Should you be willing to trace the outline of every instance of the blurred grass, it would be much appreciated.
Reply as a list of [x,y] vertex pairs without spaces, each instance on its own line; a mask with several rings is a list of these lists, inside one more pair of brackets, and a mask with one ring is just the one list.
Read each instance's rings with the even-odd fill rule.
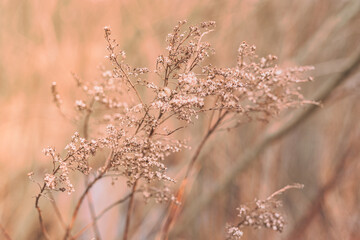
[[[331,75],[334,69],[328,62],[348,58],[360,41],[360,5],[358,0],[307,0],[301,1],[267,0],[171,1],[159,0],[115,1],[105,0],[79,1],[1,0],[0,5],[0,74],[0,222],[14,239],[37,239],[38,230],[37,215],[33,208],[33,196],[37,191],[36,186],[28,181],[26,173],[35,169],[45,169],[49,163],[42,155],[41,149],[51,144],[61,149],[77,127],[62,118],[51,101],[50,88],[51,82],[57,81],[62,97],[70,103],[74,100],[75,86],[70,74],[71,70],[86,80],[95,80],[98,75],[97,66],[104,62],[105,44],[103,37],[103,26],[111,25],[114,34],[127,54],[127,61],[134,65],[153,67],[158,54],[164,52],[165,38],[178,20],[187,19],[190,24],[208,20],[216,20],[218,29],[206,37],[218,51],[212,59],[215,65],[226,66],[235,64],[237,45],[244,40],[257,46],[259,55],[272,53],[279,56],[281,64],[289,65],[300,64],[322,64],[327,73],[304,89],[308,96]],[[293,213],[289,221],[290,227],[306,208],[322,183],[328,176],[334,161],[330,156],[336,155],[339,137],[350,124],[354,133],[360,129],[354,121],[344,122],[344,116],[354,120],[360,116],[358,103],[359,97],[356,93],[343,100],[338,100],[322,110],[289,136],[267,150],[262,161],[234,181],[232,192],[215,202],[183,237],[187,239],[222,239],[224,222],[236,219],[235,208],[242,202],[250,201],[255,197],[265,196],[282,185],[297,181],[306,184],[305,192],[291,194],[286,206],[288,212]],[[216,150],[212,151],[209,144],[203,156],[208,158],[199,172],[193,191],[199,194],[220,176],[224,168],[262,133],[263,125],[257,123],[242,128],[230,134],[230,142],[219,142],[220,134],[211,142],[216,143]],[[327,239],[350,236],[351,226],[342,224],[359,218],[359,207],[350,204],[345,213],[339,210],[359,196],[359,184],[353,183],[357,178],[350,174],[344,181],[345,190],[340,186],[331,197],[331,202],[322,213],[327,217],[326,221],[319,217],[304,239],[320,239],[328,234]],[[268,233],[249,233],[250,239],[280,239],[279,235]],[[104,231],[104,239],[112,239],[120,233],[110,225],[110,231]],[[358,76],[351,79],[352,86],[359,86]],[[147,231],[139,229],[135,236],[143,236]],[[340,231],[339,235],[328,233],[328,229]],[[72,205],[69,200],[64,205],[64,209]],[[195,142],[201,136],[191,136]],[[139,219],[143,208],[139,207]],[[357,106],[349,110],[349,105]],[[359,169],[359,163],[353,167]]]

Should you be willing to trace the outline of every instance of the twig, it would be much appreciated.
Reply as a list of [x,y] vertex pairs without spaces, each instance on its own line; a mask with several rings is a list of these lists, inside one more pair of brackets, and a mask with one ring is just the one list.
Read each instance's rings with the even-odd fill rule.
[[[43,196],[44,192],[46,189],[46,183],[43,183],[42,187],[38,184],[40,188],[40,192],[38,194],[35,198],[35,208],[37,209],[39,220],[40,226],[45,239],[49,239],[49,237],[46,230],[46,227],[45,227],[39,203],[41,196]],[[60,169],[60,166],[57,166],[57,167],[53,169],[53,173],[51,174],[55,175]],[[62,161],[65,162],[72,157],[72,155],[69,155]],[[81,150],[81,148],[77,150]]]
[[278,190],[272,194],[266,199],[269,200],[270,200],[276,196],[281,194],[290,189],[294,189],[295,188],[300,189],[304,188],[304,185],[302,184],[297,183],[290,185],[286,185],[286,186]]
[[91,115],[93,111],[92,109],[95,102],[95,100],[96,99],[92,98],[89,104],[89,108],[87,109],[87,113],[84,119],[83,132],[85,140],[86,139],[88,139],[88,134],[89,122]]
[[37,209],[41,230],[45,239],[48,240],[50,239],[47,232],[42,215],[41,210],[39,206],[39,202],[40,198],[46,187],[46,184],[44,183],[43,187],[42,187],[40,192],[37,196],[35,202],[35,208]]
[[186,127],[187,126],[181,126],[179,127],[164,134],[165,133],[156,133],[153,135],[168,136],[169,136],[174,133]]
[[111,42],[110,35],[110,31],[106,30],[105,31],[105,38],[108,44],[108,49],[110,53],[110,55],[115,55],[112,57],[111,58],[115,64],[120,70],[123,75],[125,76],[126,80],[134,91],[137,97],[143,106],[143,102],[139,94],[134,85],[131,81],[129,77],[123,68],[121,64],[122,63],[119,63],[116,57],[116,55],[114,51],[114,47]]
[[138,180],[136,180],[132,188],[130,200],[128,208],[126,220],[124,232],[123,236],[123,240],[127,240],[128,238],[128,234],[131,218],[132,208],[134,200],[134,197]]

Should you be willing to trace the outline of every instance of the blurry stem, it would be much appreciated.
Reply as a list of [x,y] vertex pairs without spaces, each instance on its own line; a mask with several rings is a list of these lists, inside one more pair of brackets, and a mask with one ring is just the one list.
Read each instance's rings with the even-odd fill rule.
[[[176,201],[178,202],[182,202],[184,194],[185,189],[187,184],[187,180],[196,161],[199,158],[201,150],[202,150],[205,144],[210,137],[215,131],[221,123],[222,121],[229,112],[225,111],[223,114],[219,115],[218,119],[217,120],[211,128],[209,128],[206,134],[203,138],[200,144],[196,150],[189,164],[184,178],[177,192],[176,197]],[[168,239],[168,234],[171,228],[171,227],[175,222],[180,209],[179,205],[175,203],[171,203],[168,212],[168,216],[164,224],[163,228],[161,232],[161,239]]]
[[298,61],[302,62],[307,59],[308,55],[314,55],[313,53],[317,50],[322,49],[326,42],[327,41],[332,38],[333,35],[338,32],[339,29],[341,29],[353,19],[357,16],[360,9],[360,1],[356,0],[349,0],[340,10],[340,11],[332,15],[324,21],[322,25],[318,27],[318,31],[311,35],[301,46],[297,47],[297,51],[293,54]]
[[210,128],[209,129],[206,135],[205,135],[193,156],[190,162],[185,175],[185,179],[187,179],[192,169],[194,164],[198,158],[202,149],[209,138],[214,132],[220,124],[225,117],[229,112],[227,111],[220,115],[219,116],[219,117],[213,126]]
[[92,109],[95,102],[95,101],[94,97],[90,102],[89,104],[89,108],[87,110],[86,117],[85,115],[84,122],[83,131],[83,135],[85,139],[88,139],[88,133],[89,123],[90,117],[93,111]]
[[66,232],[64,238],[64,240],[68,238],[74,225],[76,219],[80,208],[83,202],[83,201],[92,187],[93,187],[96,182],[102,178],[110,166],[111,159],[113,155],[113,151],[111,151],[106,161],[103,169],[100,174],[91,181],[87,186],[85,190],[81,196],[77,203],[74,211],[72,217],[70,224],[69,224]]
[[66,233],[64,237],[64,240],[67,239],[70,234],[73,227],[78,213],[83,201],[87,195],[92,186],[100,179],[105,172],[105,171],[100,174],[91,182],[87,185],[86,189],[82,195],[81,196],[77,204],[76,205],[75,209],[73,213],[71,221],[67,229]]
[[35,202],[35,208],[37,209],[41,230],[45,239],[48,240],[50,239],[46,230],[46,227],[45,227],[42,215],[41,210],[39,206],[39,202],[40,198],[46,187],[46,184],[44,183],[42,188],[41,188],[40,192],[37,196]]
[[128,238],[128,233],[131,219],[132,207],[133,205],[136,188],[138,182],[138,178],[133,185],[131,193],[130,201],[128,207],[127,215],[126,220],[125,227],[124,231],[123,240],[127,240]]
[[[211,111],[211,113],[209,123],[208,130],[210,130],[214,115],[215,115],[215,111],[217,111],[215,109]],[[216,106],[216,104],[219,98],[219,96],[217,96],[215,102],[214,106]]]
[[168,83],[169,75],[168,73],[169,69],[169,65],[167,64],[165,69],[164,78],[164,87],[167,87]]
[[[270,126],[264,135],[264,137],[258,141],[255,145],[239,157],[234,163],[223,175],[217,182],[215,186],[209,191],[204,193],[197,198],[187,207],[173,232],[174,236],[183,231],[192,220],[199,215],[208,204],[220,194],[227,190],[234,178],[250,166],[250,164],[254,162],[258,155],[264,151],[269,145],[290,132],[306,119],[319,108],[317,105],[310,105],[304,110],[297,111],[296,113],[278,125]],[[329,97],[334,89],[349,78],[357,69],[360,65],[360,49],[358,49],[350,61],[346,65],[346,67],[342,73],[329,81],[316,93],[312,99],[316,101],[323,102]]]
[[[91,226],[93,226],[95,237],[96,240],[100,240],[101,238],[100,232],[96,221],[96,214],[94,205],[93,201],[90,190],[87,194],[87,198],[88,204],[89,209],[92,220],[95,223]],[[89,106],[87,110],[87,113],[84,120],[83,133],[85,139],[88,140],[88,135],[89,123],[90,117],[93,111],[93,109],[92,109],[95,102],[95,98],[92,98],[90,102]],[[85,186],[87,186],[89,179],[89,178],[87,175],[85,175],[85,180],[84,178]]]
[[308,208],[306,213],[302,217],[295,225],[296,227],[290,233],[286,239],[291,240],[303,239],[304,234],[314,218],[315,218],[324,202],[327,194],[335,187],[337,186],[337,183],[341,181],[341,177],[343,176],[346,169],[351,164],[347,164],[350,160],[349,156],[351,152],[350,146],[346,152],[343,157],[338,164],[334,172],[335,172],[333,176],[322,186],[318,192],[316,198],[312,202],[311,206]]
[[136,191],[133,193],[131,193],[126,196],[123,198],[111,204],[100,212],[95,218],[95,221],[94,221],[83,228],[77,233],[74,235],[72,239],[74,240],[81,236],[82,233],[87,229],[92,226],[96,223],[96,220],[100,219],[103,215],[114,207],[122,203],[123,203],[133,195]]
[[6,240],[11,240],[11,238],[5,229],[2,225],[1,223],[0,225],[0,229],[3,234],[3,236],[4,236]]
[[[333,175],[322,185],[318,191],[316,196],[311,202],[310,207],[308,207],[305,214],[300,218],[295,225],[294,229],[289,233],[287,239],[291,240],[294,239],[300,239],[304,234],[310,225],[312,221],[323,208],[326,197],[339,183],[344,175],[346,170],[350,168],[352,162],[356,161],[358,152],[353,149],[359,149],[359,145],[357,139],[359,139],[358,133],[356,136],[352,136],[354,122],[350,121],[350,114],[344,117],[344,126],[346,127],[339,138],[339,142],[337,152],[341,152],[341,156],[335,156],[335,158],[338,162],[335,169],[333,171]],[[349,109],[349,113],[353,113],[356,103]],[[329,226],[329,223],[324,225]]]
[[145,112],[144,116],[140,122],[136,130],[134,135],[136,135],[140,129],[145,120],[145,119],[148,114],[149,109],[147,108],[145,108]]
[[[90,190],[87,194],[87,198],[88,204],[89,209],[93,224],[92,224],[96,240],[100,240],[101,238],[100,232],[97,223],[96,218],[96,214],[94,205],[92,197]],[[85,179],[85,187],[88,183],[88,176],[86,176]]]
[[57,205],[54,197],[51,191],[48,191],[48,193],[51,199],[51,201],[50,201],[60,222],[63,228],[66,230],[66,225],[63,219],[59,209]]

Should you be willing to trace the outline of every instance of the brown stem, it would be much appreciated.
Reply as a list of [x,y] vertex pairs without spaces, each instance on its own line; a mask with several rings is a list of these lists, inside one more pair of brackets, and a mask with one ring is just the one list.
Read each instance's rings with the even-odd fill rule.
[[[219,117],[212,127],[208,130],[206,134],[203,138],[200,144],[196,150],[189,164],[184,178],[178,191],[176,195],[176,198],[177,202],[182,202],[188,178],[195,163],[199,157],[201,151],[208,140],[221,123],[222,121],[229,112],[227,111],[220,115]],[[173,225],[179,212],[180,208],[180,206],[176,203],[171,203],[170,208],[169,206],[168,216],[164,224],[163,228],[161,232],[161,239],[166,239],[168,238],[168,234],[172,225]]]
[[[92,197],[90,190],[87,194],[88,207],[89,207],[91,218],[93,223],[92,225],[96,240],[100,240],[102,239],[101,236],[96,219],[96,213]],[[88,178],[86,175],[85,182],[85,186],[88,182]]]
[[[87,194],[87,197],[88,205],[91,217],[94,224],[92,225],[96,240],[100,240],[101,238],[100,232],[96,221],[96,214],[94,205],[93,201],[90,190]],[[88,131],[90,118],[93,111],[92,109],[95,102],[95,100],[93,97],[91,101],[90,102],[88,110],[87,108],[87,113],[84,120],[83,132],[85,140],[86,139],[88,139]],[[84,179],[85,185],[86,187],[88,183],[88,176],[85,176],[85,181]]]
[[209,129],[207,133],[202,140],[196,151],[193,156],[188,166],[185,176],[187,179],[192,169],[194,164],[198,158],[202,149],[209,138],[214,132],[220,124],[225,117],[229,112],[227,110],[226,112],[219,116],[219,117],[213,126]]
[[129,194],[123,198],[111,204],[100,212],[95,218],[95,221],[94,221],[83,228],[77,233],[74,235],[72,239],[76,239],[81,236],[82,233],[87,229],[95,224],[96,220],[100,219],[103,215],[114,207],[124,202],[132,196],[135,192]]
[[87,195],[87,194],[93,185],[102,177],[104,172],[102,173],[96,177],[93,181],[89,183],[84,192],[81,196],[77,204],[76,205],[75,209],[73,213],[71,221],[67,229],[65,236],[64,235],[64,240],[68,238],[71,233],[71,231],[73,227],[78,213],[83,201]]
[[136,180],[132,188],[130,202],[129,202],[127,214],[125,226],[123,237],[123,240],[127,240],[128,238],[128,234],[131,218],[132,208],[134,200],[135,193],[138,180]]
[[71,231],[73,227],[80,208],[83,202],[83,201],[92,187],[93,187],[96,182],[102,178],[110,166],[111,159],[113,155],[113,152],[111,152],[105,163],[105,165],[103,171],[95,178],[88,184],[85,190],[78,201],[74,210],[71,221],[64,236],[64,240],[68,238],[71,233]]
[[[358,152],[356,149],[359,149],[359,144],[356,143],[358,136],[353,137],[349,140],[353,124],[348,123],[346,131],[344,131],[341,143],[338,151],[342,151],[342,149],[345,149],[340,158],[332,176],[320,189],[317,194],[317,196],[313,199],[311,204],[306,211],[306,212],[297,222],[294,229],[290,232],[287,238],[289,240],[303,239],[305,233],[310,226],[313,220],[321,210],[323,206],[327,196],[339,183],[344,175],[346,170],[350,168],[352,162],[355,162],[357,158]],[[348,147],[344,147],[347,143]],[[353,143],[348,143],[351,141]]]
[[306,231],[315,217],[316,217],[328,194],[337,184],[340,180],[340,178],[345,169],[345,158],[339,165],[336,169],[336,172],[333,176],[327,183],[322,186],[318,193],[316,197],[312,202],[311,206],[310,206],[305,214],[295,225],[296,226],[293,230],[293,231],[289,233],[288,237],[286,239],[290,240],[294,240],[301,239],[303,238]]
[[41,210],[39,206],[39,200],[42,195],[42,192],[44,192],[46,185],[44,182],[43,188],[42,186],[40,193],[37,196],[35,202],[35,208],[37,209],[38,213],[39,220],[41,228],[41,230],[45,239],[48,240],[50,239],[46,230],[46,227],[45,227],[42,215]]
[[51,203],[58,218],[63,228],[66,230],[66,225],[64,221],[60,211],[57,205],[54,197],[51,191],[48,191],[48,195],[49,194],[51,199]]
[[83,130],[84,138],[87,139],[88,139],[88,133],[89,123],[90,117],[93,111],[92,108],[95,102],[95,101],[94,97],[90,102],[89,107],[87,110],[87,113],[84,119],[84,123]]

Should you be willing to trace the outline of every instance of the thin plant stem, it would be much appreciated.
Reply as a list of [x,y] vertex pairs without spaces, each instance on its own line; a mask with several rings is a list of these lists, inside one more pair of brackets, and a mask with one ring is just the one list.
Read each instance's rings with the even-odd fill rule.
[[79,199],[72,215],[71,221],[64,236],[64,239],[67,239],[71,233],[71,231],[73,227],[78,214],[80,208],[87,194],[97,181],[101,179],[104,175],[110,166],[111,159],[113,155],[113,152],[111,152],[108,157],[105,163],[105,165],[103,171],[89,183],[88,184],[85,190]]
[[[128,75],[123,68],[121,64],[121,62],[120,64],[115,56],[113,59],[113,61],[118,68],[120,69],[121,73],[125,76],[126,80],[131,87],[134,91],[139,101],[143,104],[143,102],[140,96],[140,95],[136,89],[134,85],[131,81]],[[108,49],[111,55],[115,55],[114,51],[114,47],[113,47],[111,42],[110,35],[106,31],[105,38],[108,44]]]
[[120,199],[115,202],[111,204],[100,212],[95,218],[95,221],[91,222],[91,223],[84,227],[77,233],[73,236],[73,239],[76,239],[82,235],[87,229],[95,224],[96,221],[100,219],[103,215],[116,206],[122,203],[123,203],[131,197],[135,192],[139,192],[137,191],[134,192],[134,193],[130,193],[126,196],[124,198]]
[[136,180],[132,188],[131,195],[128,207],[126,220],[124,232],[123,236],[123,240],[127,240],[128,238],[128,233],[130,225],[131,219],[132,210],[134,199],[135,194],[134,194],[136,190],[138,180]]
[[[96,217],[96,213],[92,196],[90,190],[87,194],[87,199],[88,205],[90,212],[93,224],[92,225],[94,231],[95,237],[96,240],[98,240],[102,239],[101,236],[99,228],[97,224]],[[86,176],[85,180],[85,184],[88,184],[88,177]]]
[[305,186],[302,184],[297,183],[290,185],[286,185],[286,186],[278,190],[272,194],[266,199],[269,200],[270,200],[276,196],[280,195],[281,194],[290,189],[301,189]]
[[64,221],[60,211],[57,205],[54,197],[51,191],[48,191],[48,193],[51,199],[51,201],[50,201],[59,220],[62,227],[66,230],[66,226],[65,221]]
[[[87,194],[87,199],[89,210],[92,220],[95,223],[92,225],[95,236],[95,239],[100,240],[101,240],[101,236],[99,228],[96,221],[96,213],[95,208],[91,194],[90,190]],[[86,139],[88,139],[89,123],[91,115],[93,111],[92,109],[96,99],[92,98],[89,105],[89,109],[87,109],[87,113],[84,120],[83,132],[85,140]],[[89,176],[85,176],[84,183],[85,181],[85,186],[87,186],[89,178],[87,177]]]
[[187,169],[185,176],[185,178],[188,178],[189,175],[203,148],[205,144],[221,123],[222,121],[229,112],[227,111],[220,115],[219,117],[212,127],[209,129],[199,145],[190,162]]
[[[177,196],[176,200],[178,201],[176,202],[182,202],[184,194],[185,189],[187,184],[187,180],[195,163],[199,157],[201,152],[201,151],[210,137],[215,131],[229,112],[225,111],[221,116],[220,114],[217,120],[211,128],[209,128],[206,134],[197,148],[192,158],[191,159],[189,164],[184,178],[182,182],[176,195]],[[169,212],[163,228],[161,232],[161,239],[166,239],[169,237],[167,237],[171,227],[174,223],[179,211],[180,206],[179,205],[175,203],[171,203],[169,208]]]
[[[40,190],[40,191],[36,197],[35,198],[35,207],[38,213],[39,221],[41,229],[42,232],[45,239],[50,239],[46,230],[46,227],[45,227],[43,218],[39,204],[39,202],[42,195],[43,197],[44,192],[47,188],[46,187],[46,183],[44,183],[41,187],[39,184]],[[60,169],[60,166],[55,167],[54,165],[53,173],[52,173],[53,175],[57,173]],[[66,162],[72,155],[69,155],[62,161]]]
[[35,208],[37,209],[41,230],[45,239],[48,240],[50,239],[47,232],[46,227],[45,227],[43,218],[40,207],[39,206],[39,200],[42,195],[42,192],[44,192],[46,185],[44,182],[43,188],[42,186],[40,193],[37,196],[35,202]]

